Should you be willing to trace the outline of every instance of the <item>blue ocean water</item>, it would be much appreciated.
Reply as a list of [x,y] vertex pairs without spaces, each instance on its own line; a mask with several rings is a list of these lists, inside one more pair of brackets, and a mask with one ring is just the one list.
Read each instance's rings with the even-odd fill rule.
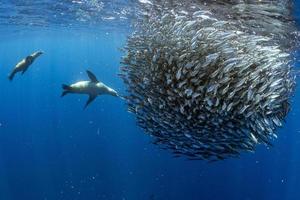
[[[70,26],[52,22],[53,16],[61,7],[65,9],[70,6],[66,0],[49,13],[39,12],[38,17],[31,19],[25,18],[31,16],[29,9],[19,10],[25,6],[22,1],[2,1],[0,5],[2,11],[0,31],[0,191],[0,200],[17,200],[21,199],[38,200],[92,200],[96,199],[119,200],[197,200],[201,199],[210,200],[226,199],[235,200],[258,200],[262,199],[279,200],[300,200],[300,127],[299,123],[300,113],[300,91],[298,86],[292,101],[292,109],[287,118],[284,127],[280,129],[278,139],[273,141],[274,147],[259,146],[254,154],[244,153],[240,158],[211,163],[200,161],[190,161],[183,158],[175,158],[168,152],[152,144],[150,139],[136,124],[134,116],[128,112],[125,104],[122,100],[109,96],[98,97],[87,109],[83,110],[87,96],[71,95],[61,98],[61,83],[69,84],[81,80],[88,79],[84,70],[88,69],[94,72],[100,80],[124,94],[126,89],[118,74],[122,53],[120,49],[125,45],[127,36],[131,31],[126,21],[121,24],[103,20],[101,24],[89,24],[80,28],[72,25],[84,24],[89,17],[108,19],[115,13],[107,11],[100,1],[90,1],[98,4],[88,4],[78,21],[68,21],[69,17],[62,17]],[[7,76],[15,64],[26,56],[39,49],[45,52],[24,75],[17,75],[12,83],[8,81]],[[26,24],[29,20],[35,21],[40,18],[40,24]],[[300,9],[300,4],[295,2],[295,16]],[[106,15],[97,16],[95,13],[102,10]],[[74,11],[70,17],[78,16],[78,13]],[[112,3],[108,8],[118,7]],[[34,8],[31,12],[38,12]],[[86,13],[93,13],[88,17]]]

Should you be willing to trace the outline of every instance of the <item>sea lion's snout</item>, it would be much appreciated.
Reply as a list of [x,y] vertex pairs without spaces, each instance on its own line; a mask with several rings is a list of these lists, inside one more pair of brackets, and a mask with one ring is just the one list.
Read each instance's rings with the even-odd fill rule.
[[31,55],[31,56],[35,58],[39,57],[41,55],[45,53],[42,51],[38,51],[34,53]]
[[109,89],[109,92],[112,96],[119,97],[118,93],[114,90],[113,89]]
[[37,54],[37,56],[39,56],[45,53],[43,51],[39,51],[35,54]]

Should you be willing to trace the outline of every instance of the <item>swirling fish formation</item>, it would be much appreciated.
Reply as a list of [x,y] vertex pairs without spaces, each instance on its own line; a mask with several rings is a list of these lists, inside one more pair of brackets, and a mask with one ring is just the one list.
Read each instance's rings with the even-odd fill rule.
[[[127,99],[129,111],[135,113],[139,126],[154,138],[154,143],[161,145],[179,156],[186,155],[189,159],[218,160],[237,156],[242,152],[247,151],[254,152],[257,144],[270,145],[272,139],[277,137],[276,130],[281,127],[290,108],[290,99],[295,86],[295,78],[292,72],[292,57],[289,49],[278,43],[288,34],[285,26],[275,25],[278,30],[272,29],[273,33],[266,34],[266,27],[261,27],[261,33],[252,31],[260,26],[261,21],[257,21],[256,26],[243,26],[236,21],[214,15],[207,7],[199,5],[191,6],[188,12],[176,7],[166,7],[159,9],[153,9],[137,22],[135,32],[129,37],[125,50],[126,54],[123,58],[120,75],[126,84],[128,92]],[[252,4],[248,8],[261,8],[261,4]],[[279,17],[274,17],[273,22],[280,21]],[[278,16],[273,11],[271,15]],[[273,16],[268,16],[270,22]],[[241,4],[235,5],[240,8]]]

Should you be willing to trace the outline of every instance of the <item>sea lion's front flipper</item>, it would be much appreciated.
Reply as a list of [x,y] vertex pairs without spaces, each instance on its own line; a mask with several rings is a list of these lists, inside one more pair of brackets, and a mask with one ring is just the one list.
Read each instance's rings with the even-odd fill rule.
[[97,96],[95,95],[90,95],[88,100],[85,105],[84,109],[86,109],[89,104],[93,101],[94,101]]
[[30,55],[29,57],[28,55],[25,59],[25,61],[28,66],[32,64],[35,58],[34,57]]
[[92,82],[96,83],[100,82],[96,79],[98,78],[90,71],[88,70],[86,71],[88,75],[88,76]]
[[25,67],[25,68],[22,72],[21,74],[23,75],[27,70],[29,67]]

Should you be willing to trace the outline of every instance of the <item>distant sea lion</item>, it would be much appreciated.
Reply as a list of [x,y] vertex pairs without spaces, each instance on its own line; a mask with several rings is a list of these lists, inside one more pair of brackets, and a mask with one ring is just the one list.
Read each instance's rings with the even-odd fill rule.
[[24,74],[32,63],[34,62],[36,58],[43,54],[43,52],[39,51],[37,52],[36,52],[28,56],[18,63],[15,67],[11,73],[8,78],[9,78],[10,81],[12,81],[16,73],[21,72],[23,73],[21,74]]
[[90,81],[80,81],[70,85],[63,84],[62,86],[63,90],[62,97],[70,93],[81,94],[85,94],[89,95],[89,98],[85,105],[84,109],[99,95],[108,94],[116,97],[120,97],[117,92],[113,89],[107,86],[103,83],[99,81],[93,73],[87,70],[87,74],[90,79]]

